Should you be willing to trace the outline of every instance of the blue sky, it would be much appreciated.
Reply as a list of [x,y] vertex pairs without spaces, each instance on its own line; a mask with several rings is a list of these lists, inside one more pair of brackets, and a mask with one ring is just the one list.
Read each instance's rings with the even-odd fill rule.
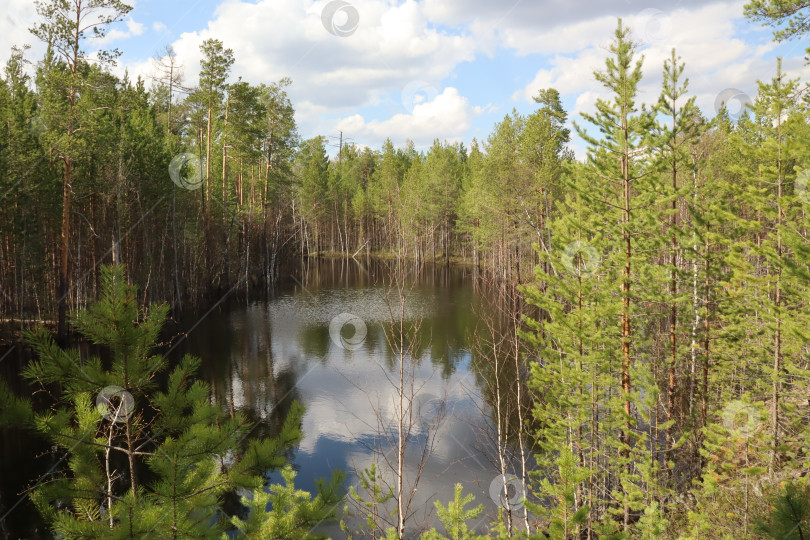
[[[560,90],[572,121],[604,94],[591,73],[602,67],[618,16],[631,28],[645,58],[645,77],[641,89],[641,101],[653,103],[659,93],[663,60],[673,46],[686,63],[690,87],[705,115],[713,116],[716,96],[730,88],[753,98],[757,80],[773,76],[776,56],[783,56],[787,73],[807,80],[803,43],[773,44],[770,29],[752,25],[742,18],[743,1],[567,0],[427,0],[417,1],[371,0],[136,0],[132,12],[112,29],[105,42],[86,47],[117,47],[124,52],[116,69],[147,77],[155,72],[150,58],[167,43],[176,49],[189,86],[196,81],[200,57],[199,43],[212,36],[234,49],[236,60],[232,75],[254,83],[271,82],[288,75],[294,82],[290,89],[302,137],[337,134],[339,130],[356,143],[378,148],[387,136],[398,146],[411,138],[420,149],[436,138],[469,144],[473,136],[485,141],[493,126],[514,108],[526,114],[535,108],[531,98],[538,89],[551,86]],[[6,0],[9,13],[0,26],[0,55],[4,61],[12,44],[31,43],[30,59],[39,59],[43,48],[25,29],[37,18],[31,0]],[[581,158],[584,145],[576,139],[572,145]]]

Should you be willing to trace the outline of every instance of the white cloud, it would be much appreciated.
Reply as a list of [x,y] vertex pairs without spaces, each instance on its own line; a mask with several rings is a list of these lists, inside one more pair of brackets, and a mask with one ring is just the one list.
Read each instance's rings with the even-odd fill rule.
[[45,52],[45,45],[28,31],[37,21],[35,4],[29,0],[3,0],[7,10],[4,17],[0,17],[0,56],[4,61],[8,58],[12,45],[21,46],[25,44],[31,45],[31,50],[28,54],[27,58],[41,58]]
[[[670,56],[673,47],[686,65],[684,76],[690,79],[690,93],[697,96],[697,104],[707,116],[713,117],[715,96],[727,88],[738,88],[752,97],[756,94],[756,79],[769,80],[775,71],[775,61],[766,57],[776,46],[769,41],[763,44],[741,40],[734,20],[741,18],[743,2],[736,1],[690,8],[680,7],[670,11],[644,10],[626,19],[625,23],[633,30],[632,36],[640,45],[639,51],[644,57],[644,78],[639,88],[640,101],[649,104],[656,103],[661,88],[663,64]],[[558,55],[549,61],[550,66],[538,70],[532,81],[514,94],[512,99],[528,102],[538,89],[553,87],[576,102],[570,116],[576,118],[581,111],[592,111],[597,98],[606,94],[593,77],[593,71],[603,69],[607,43],[616,24],[615,19],[606,17],[582,23],[576,23],[552,34],[571,38],[565,41],[573,52],[564,56]],[[543,52],[555,50],[553,42],[546,37],[538,37],[533,43],[518,33],[513,39],[521,42],[522,52]],[[785,62],[785,68],[792,75],[808,75],[808,70],[802,66],[800,57]],[[603,44],[588,35],[606,37]]]
[[119,28],[121,23],[117,24],[109,29],[103,38],[95,39],[91,39],[91,43],[95,46],[103,47],[115,42],[143,34],[146,25],[135,21],[132,17],[130,17],[122,22],[126,27],[126,29]]
[[[490,0],[424,0],[424,10],[430,20],[441,24],[452,25],[481,23],[480,28],[488,27],[497,32],[508,32],[523,31],[545,33],[552,29],[568,27],[584,21],[606,17],[614,20],[618,17],[626,18],[655,7],[651,2],[640,5],[636,2],[624,1],[580,0],[537,0],[530,2],[494,2]],[[718,3],[704,0],[679,0],[676,5],[680,8],[702,7],[709,3]],[[667,10],[668,4],[658,2],[663,11]],[[731,13],[741,13],[741,9]],[[742,6],[743,0],[737,3]]]
[[[631,37],[640,44],[639,52],[644,55],[645,77],[660,80],[663,63],[673,47],[686,63],[688,72],[709,74],[736,61],[744,71],[754,50],[735,36],[733,21],[728,17],[729,5],[713,4],[702,8],[689,10],[682,8],[668,13],[642,12],[623,21],[631,30]],[[522,40],[523,52],[547,53],[554,51],[559,55],[550,60],[551,67],[539,70],[532,82],[514,96],[529,101],[539,88],[553,86],[563,93],[578,93],[594,88],[593,70],[602,70],[608,47],[616,24],[615,18],[604,17],[560,29],[552,34],[572,51],[563,57],[552,40],[546,37],[538,38],[531,46]],[[566,35],[571,39],[558,39]]]
[[389,137],[397,144],[404,144],[409,138],[418,147],[425,147],[430,145],[434,139],[457,141],[470,127],[473,119],[478,113],[465,97],[461,96],[456,88],[448,87],[431,101],[415,104],[412,113],[398,113],[387,119],[366,121],[361,115],[357,114],[345,118],[338,123],[337,128],[352,133],[355,138],[360,139],[366,138],[380,140]]
[[[321,15],[327,1],[291,0],[264,0],[254,3],[231,0],[219,6],[206,29],[182,34],[173,44],[179,60],[185,67],[187,83],[196,81],[201,55],[198,47],[206,38],[215,37],[234,50],[235,61],[233,77],[240,76],[254,83],[275,81],[284,76],[292,77],[293,86],[288,90],[296,106],[303,135],[313,133],[316,128],[327,131],[334,129],[316,109],[324,109],[336,117],[390,100],[389,95],[398,95],[408,82],[421,79],[435,86],[462,61],[473,60],[476,47],[470,36],[445,34],[432,27],[420,4],[412,0],[394,6],[382,0],[360,0],[352,2],[358,17],[357,31],[346,37],[335,36],[324,26]],[[346,23],[336,19],[336,25]]]

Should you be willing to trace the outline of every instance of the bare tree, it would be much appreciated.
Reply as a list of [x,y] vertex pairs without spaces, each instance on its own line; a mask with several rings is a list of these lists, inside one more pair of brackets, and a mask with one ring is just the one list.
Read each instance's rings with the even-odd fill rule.
[[[412,317],[408,308],[420,266],[413,273],[408,271],[401,262],[397,262],[391,272],[385,295],[388,320],[383,326],[386,342],[392,352],[391,365],[379,365],[392,390],[391,403],[384,403],[386,398],[367,389],[361,389],[367,395],[377,426],[368,426],[377,434],[374,446],[366,445],[382,465],[379,474],[375,463],[371,469],[357,472],[365,488],[367,498],[356,492],[348,499],[355,511],[365,518],[371,530],[366,532],[373,538],[384,536],[386,528],[393,527],[398,538],[405,538],[406,525],[415,517],[417,511],[414,504],[417,488],[438,440],[439,428],[446,413],[446,396],[436,400],[430,411],[431,421],[423,421],[421,415],[428,413],[419,404],[425,401],[424,385],[432,378],[420,378],[417,372],[422,318]],[[406,470],[406,465],[413,471],[409,474]],[[391,506],[396,508],[386,511]]]
[[151,76],[152,80],[160,87],[164,87],[168,93],[167,98],[167,131],[171,131],[172,117],[172,109],[175,92],[186,94],[190,93],[191,89],[183,85],[184,76],[183,71],[183,65],[178,62],[176,53],[171,45],[166,45],[158,51],[153,58],[153,64],[156,72]]
[[514,534],[519,526],[531,535],[528,509],[521,502],[528,498],[529,459],[531,452],[531,443],[526,431],[529,405],[526,401],[529,394],[525,386],[527,368],[525,364],[526,348],[519,334],[521,312],[519,292],[509,285],[490,283],[496,290],[489,296],[495,296],[496,300],[488,303],[476,314],[477,323],[471,346],[477,370],[484,373],[485,387],[481,390],[492,411],[482,411],[483,418],[492,415],[492,424],[486,428],[495,451],[493,455],[483,449],[498,472],[497,480],[501,483],[499,500],[493,501],[503,508],[508,534]]

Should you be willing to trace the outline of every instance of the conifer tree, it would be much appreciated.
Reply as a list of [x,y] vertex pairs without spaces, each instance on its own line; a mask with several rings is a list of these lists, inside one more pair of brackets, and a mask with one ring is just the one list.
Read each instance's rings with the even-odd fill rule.
[[26,72],[27,62],[24,57],[27,47],[12,47],[11,54],[4,69],[5,78],[0,83],[0,116],[3,128],[0,132],[0,169],[2,173],[1,188],[4,195],[4,203],[0,209],[0,233],[3,237],[3,258],[10,264],[0,283],[3,292],[0,310],[22,320],[33,307],[33,299],[37,297],[41,284],[48,282],[51,271],[45,264],[47,239],[43,233],[46,228],[59,228],[49,217],[56,214],[51,207],[57,195],[58,183],[48,168],[48,161],[38,137],[41,127],[41,113],[37,95],[30,87],[31,80]]
[[570,141],[570,131],[566,126],[568,116],[562,105],[559,93],[555,88],[540,90],[533,100],[539,104],[539,109],[527,117],[520,144],[522,158],[528,166],[533,194],[521,205],[525,219],[536,234],[539,244],[549,243],[549,224],[554,203],[561,194],[563,187],[562,177],[566,164],[574,160],[573,151],[565,147]]
[[200,66],[199,85],[200,99],[207,111],[206,125],[205,180],[204,184],[206,203],[209,201],[211,188],[210,171],[212,163],[212,156],[211,145],[213,134],[214,115],[219,113],[226,88],[226,81],[234,61],[233,51],[229,48],[226,49],[221,41],[211,38],[203,42],[199,47],[204,56]]
[[324,144],[324,138],[319,136],[304,142],[299,151],[298,160],[298,166],[300,182],[299,189],[304,213],[312,220],[314,227],[314,239],[316,256],[320,256],[323,233],[322,228],[322,220],[327,214],[329,207],[328,197],[329,193],[329,163]]
[[[605,256],[603,249],[607,239],[600,230],[597,207],[589,206],[586,196],[592,182],[582,165],[572,165],[566,173],[568,192],[556,202],[555,218],[549,223],[551,243],[536,245],[542,263],[536,267],[537,285],[522,289],[529,303],[539,308],[539,318],[527,321],[531,332],[522,334],[539,356],[539,361],[531,364],[530,386],[534,400],[533,419],[541,427],[536,435],[538,474],[557,469],[560,452],[567,451],[577,458],[566,480],[574,486],[571,515],[588,508],[583,530],[592,535],[597,523],[606,517],[612,453],[617,444],[615,435],[621,424],[613,411],[619,351],[610,347],[615,335],[613,330],[620,306],[605,293],[602,284],[618,278],[618,270]],[[563,478],[556,475],[544,481],[536,496],[549,496],[567,489],[556,483]],[[529,510],[552,519],[547,508],[528,503]]]
[[641,501],[637,500],[639,480],[633,466],[632,451],[643,449],[645,434],[632,430],[636,421],[632,403],[638,389],[633,387],[634,358],[642,350],[633,324],[639,313],[636,299],[643,298],[656,284],[643,281],[647,271],[644,242],[655,237],[649,234],[656,225],[657,216],[648,209],[654,204],[657,195],[652,182],[658,166],[653,157],[648,136],[653,120],[651,112],[637,104],[638,85],[642,77],[642,59],[636,59],[636,46],[630,36],[630,32],[619,19],[604,71],[595,72],[595,77],[610,93],[610,98],[597,100],[595,114],[583,114],[583,118],[602,133],[601,140],[576,124],[577,133],[589,144],[587,173],[594,186],[585,194],[590,204],[601,205],[601,214],[606,232],[602,247],[611,264],[620,264],[622,271],[618,283],[621,293],[619,345],[621,350],[620,380],[623,424],[616,461],[621,470],[619,499],[622,505],[622,520],[625,528],[629,527],[631,506],[641,509]]
[[[446,528],[450,540],[481,540],[490,536],[480,536],[470,532],[466,523],[469,520],[475,519],[479,516],[483,508],[481,504],[476,507],[469,510],[464,508],[474,500],[472,493],[462,497],[462,485],[457,483],[454,487],[454,500],[449,502],[446,506],[439,501],[435,501],[434,504],[439,518]],[[421,537],[424,540],[440,540],[446,538],[438,533],[435,529],[433,529]]]
[[758,519],[756,527],[758,533],[775,540],[806,540],[810,535],[810,492],[806,486],[798,486],[792,483],[788,483],[782,492],[773,497],[773,509],[767,517]]
[[[66,338],[67,297],[69,291],[71,203],[74,186],[74,163],[79,157],[81,146],[76,140],[86,115],[79,116],[79,102],[82,96],[92,92],[94,87],[84,81],[86,70],[87,58],[82,48],[90,37],[103,38],[111,24],[122,19],[131,10],[131,6],[119,0],[91,0],[86,2],[65,0],[36,0],[36,11],[43,20],[30,30],[38,38],[48,44],[49,50],[59,60],[45,64],[50,68],[48,77],[55,77],[62,88],[61,99],[68,102],[62,104],[63,108],[59,132],[53,134],[52,144],[57,150],[63,163],[63,186],[59,265],[58,315],[58,335],[61,342]],[[97,58],[103,62],[113,61],[120,53],[114,49],[110,51],[98,51]]]
[[394,497],[393,486],[384,486],[384,480],[374,461],[371,466],[357,473],[359,480],[359,491],[350,485],[347,497],[348,504],[344,507],[344,516],[349,517],[359,516],[362,520],[359,530],[351,530],[345,521],[341,520],[341,528],[351,540],[354,533],[375,538],[382,535],[387,530],[393,528],[396,511],[386,512],[386,506]]
[[[14,412],[5,419],[29,425],[58,448],[61,464],[36,484],[30,497],[56,533],[65,538],[218,538],[234,525],[273,538],[301,538],[301,532],[335,516],[343,475],[337,471],[329,482],[321,482],[315,499],[293,488],[291,471],[284,470],[285,486],[270,486],[270,496],[264,494],[266,472],[284,467],[288,449],[301,440],[300,423],[303,411],[296,402],[278,435],[272,438],[246,440],[253,426],[241,413],[228,415],[212,402],[208,385],[194,378],[201,361],[188,355],[169,372],[164,392],[157,385],[158,376],[168,367],[166,357],[154,353],[156,340],[168,310],[164,304],[144,311],[138,307],[134,288],[126,283],[122,267],[103,268],[101,300],[76,316],[75,325],[89,341],[108,350],[112,359],[109,367],[98,357],[87,357],[77,350],[61,350],[44,329],[29,333],[27,339],[37,355],[22,374],[52,398],[53,406],[42,413],[33,411],[31,402],[14,398],[5,387],[0,393],[4,407]],[[253,492],[253,518],[247,523],[227,520],[222,506],[224,494],[240,489]],[[268,515],[260,505],[269,499],[275,506]]]
[[328,483],[321,479],[316,481],[318,495],[313,499],[307,491],[295,489],[294,482],[296,473],[288,463],[281,471],[285,485],[274,484],[269,487],[269,492],[262,489],[255,489],[250,498],[242,496],[242,503],[249,508],[249,515],[246,521],[234,516],[230,518],[231,522],[237,529],[240,537],[251,539],[280,539],[313,540],[325,537],[312,530],[315,526],[335,520],[341,495],[337,490],[346,476],[341,470],[334,470],[331,479]]
[[[698,111],[695,105],[695,96],[686,99],[683,103],[678,101],[688,93],[688,79],[681,80],[685,67],[673,48],[670,58],[665,61],[662,93],[657,104],[657,110],[665,119],[659,127],[662,146],[666,180],[662,182],[662,199],[669,202],[669,234],[668,259],[669,287],[668,293],[669,361],[667,388],[668,442],[671,448],[676,442],[676,421],[683,413],[683,400],[676,395],[678,390],[677,378],[678,364],[684,348],[678,341],[682,307],[687,299],[679,286],[683,280],[683,272],[679,265],[683,255],[682,243],[685,232],[681,210],[684,206],[684,199],[691,187],[686,181],[688,174],[688,154],[690,147],[699,135],[695,121]],[[681,389],[688,388],[690,384],[680,384]]]
[[466,235],[468,243],[472,245],[472,259],[477,268],[481,269],[481,251],[484,240],[482,236],[485,230],[481,228],[481,219],[489,214],[482,211],[485,203],[482,195],[485,178],[485,171],[486,159],[475,137],[471,142],[469,155],[460,190],[458,204],[458,220],[456,224],[457,232],[462,235]]
[[[804,288],[786,269],[803,263],[795,260],[795,255],[786,248],[784,240],[788,210],[799,201],[787,196],[787,186],[793,183],[794,167],[789,164],[793,161],[787,150],[788,122],[795,106],[792,100],[797,82],[786,80],[779,61],[775,78],[768,83],[760,83],[760,91],[753,107],[754,117],[751,122],[743,122],[740,132],[749,131],[749,142],[738,141],[755,166],[749,169],[736,167],[743,179],[740,196],[747,211],[734,222],[740,234],[730,254],[733,289],[736,297],[752,300],[760,307],[754,311],[729,303],[736,335],[745,335],[752,349],[759,352],[747,364],[746,369],[751,370],[756,380],[769,381],[768,404],[770,411],[770,447],[769,472],[773,472],[782,456],[782,386],[787,365],[791,364],[792,338],[799,338],[798,328],[805,316],[804,302],[799,300]],[[765,398],[757,388],[756,393]]]
[[798,38],[807,33],[810,28],[810,23],[807,10],[810,5],[806,0],[750,0],[744,7],[744,16],[752,21],[762,22],[762,26],[766,25],[774,27],[774,37],[777,41],[781,41]]

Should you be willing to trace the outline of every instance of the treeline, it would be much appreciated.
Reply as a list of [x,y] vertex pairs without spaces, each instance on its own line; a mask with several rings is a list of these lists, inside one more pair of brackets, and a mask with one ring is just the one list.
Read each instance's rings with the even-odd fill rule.
[[542,90],[535,99],[538,104],[537,112],[524,116],[514,111],[498,124],[482,146],[474,138],[468,151],[463,144],[435,141],[427,151],[417,152],[412,145],[398,149],[387,139],[380,152],[348,146],[343,147],[334,161],[327,158],[326,143],[323,136],[304,141],[297,164],[300,181],[298,193],[302,210],[301,245],[306,253],[335,252],[354,257],[360,251],[382,253],[416,260],[449,264],[453,259],[469,262],[492,271],[505,280],[516,282],[531,276],[533,265],[539,260],[532,246],[546,226],[566,165],[573,164],[573,153],[565,147],[570,136],[558,91]]
[[[483,146],[435,142],[428,151],[417,152],[412,144],[400,149],[387,140],[379,151],[343,144],[330,159],[325,136],[300,141],[287,89],[291,81],[254,85],[231,77],[234,53],[216,38],[203,41],[199,78],[192,87],[183,81],[183,68],[170,46],[155,57],[152,80],[118,78],[110,72],[118,51],[83,52],[95,30],[102,37],[110,25],[129,13],[130,6],[110,0],[66,11],[58,1],[38,6],[41,22],[32,32],[48,44],[46,56],[32,66],[26,56],[27,47],[13,48],[0,85],[0,168],[2,174],[0,310],[5,320],[59,320],[60,334],[64,334],[66,312],[84,307],[98,292],[98,267],[103,263],[123,264],[147,301],[168,301],[177,308],[190,307],[227,292],[273,284],[287,265],[302,257],[325,254],[351,256],[374,253],[447,263],[454,258],[470,261],[513,281],[528,277],[537,258],[532,246],[550,213],[564,163],[571,163],[564,112],[554,89],[538,94],[539,109],[528,117],[514,113],[501,122]],[[98,22],[82,28],[88,16]]]
[[[284,89],[289,81],[255,87],[243,82],[225,83],[232,55],[214,40],[203,44],[206,55],[198,86],[190,90],[179,85],[180,69],[170,48],[156,63],[157,74],[150,90],[143,80],[118,79],[108,71],[115,53],[98,54],[92,61],[81,51],[94,27],[102,36],[108,24],[129,12],[129,7],[113,1],[85,5],[76,13],[62,11],[59,2],[41,4],[38,9],[43,22],[34,32],[49,44],[45,58],[37,63],[30,78],[24,48],[14,48],[0,86],[0,114],[4,128],[0,142],[0,166],[2,170],[2,271],[0,303],[4,318],[51,320],[58,313],[60,334],[64,334],[65,312],[82,307],[98,293],[98,267],[103,263],[124,264],[133,280],[141,285],[145,301],[167,300],[180,309],[240,284],[242,290],[275,277],[283,248],[293,236],[286,218],[292,180],[292,156],[297,140],[292,107]],[[180,181],[173,183],[168,170],[174,157],[185,152],[206,156],[203,170],[178,169]],[[99,19],[97,24],[77,31],[87,17]],[[187,181],[204,174],[202,188]]]

